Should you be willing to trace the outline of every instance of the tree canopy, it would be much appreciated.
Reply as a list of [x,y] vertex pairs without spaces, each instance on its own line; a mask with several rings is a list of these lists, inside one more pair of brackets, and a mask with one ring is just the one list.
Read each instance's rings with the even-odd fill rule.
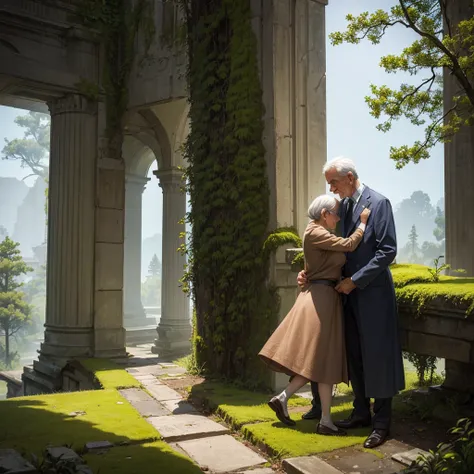
[[[390,148],[390,156],[396,163],[396,167],[400,169],[410,162],[417,162],[430,157],[430,150],[439,142],[449,141],[462,127],[474,125],[474,7],[471,0],[400,0],[389,11],[379,9],[372,13],[365,12],[357,16],[349,14],[346,18],[348,22],[346,31],[329,34],[333,45],[345,43],[357,44],[365,38],[374,44],[379,44],[389,28],[403,27],[419,36],[411,45],[403,49],[398,55],[391,54],[381,58],[380,65],[389,73],[403,72],[418,77],[417,84],[402,83],[398,89],[393,89],[385,85],[371,85],[371,96],[365,97],[371,113],[376,119],[385,118],[377,127],[381,132],[389,132],[393,123],[402,117],[408,118],[412,124],[425,127],[424,139],[417,141],[413,144]],[[451,108],[443,110],[443,69],[455,78],[459,87]],[[455,8],[465,14],[460,22],[452,13]]]
[[24,137],[11,140],[5,139],[5,145],[2,151],[3,155],[2,159],[20,161],[21,166],[31,169],[31,175],[36,175],[47,181],[48,177],[48,162],[50,142],[50,115],[31,111],[27,114],[16,117],[15,123],[25,129]]

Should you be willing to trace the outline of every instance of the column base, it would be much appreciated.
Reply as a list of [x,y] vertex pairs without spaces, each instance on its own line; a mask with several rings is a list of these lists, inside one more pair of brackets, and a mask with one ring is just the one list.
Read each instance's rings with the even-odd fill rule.
[[93,328],[80,328],[58,327],[45,325],[44,341],[41,345],[40,350],[40,358],[45,357],[61,365],[69,360],[76,358],[89,358],[93,356],[94,339]]
[[154,318],[148,318],[145,311],[143,307],[139,307],[135,309],[130,309],[124,310],[123,325],[127,331],[130,329],[147,327],[152,325],[156,327],[156,322]]
[[118,328],[95,328],[94,333],[95,338],[94,345],[94,357],[99,358],[120,358],[126,356],[125,343],[125,339],[126,333],[124,327]]
[[190,322],[188,321],[168,319],[169,320],[161,320],[156,330],[159,338],[155,339],[155,345],[151,348],[152,353],[159,355],[161,357],[167,358],[183,356],[189,354],[191,350],[191,340],[192,331]]

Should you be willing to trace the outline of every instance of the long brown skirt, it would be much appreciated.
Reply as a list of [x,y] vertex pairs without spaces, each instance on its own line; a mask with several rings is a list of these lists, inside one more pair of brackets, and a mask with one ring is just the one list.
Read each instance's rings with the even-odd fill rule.
[[342,382],[348,383],[348,379],[341,298],[339,294],[331,287],[315,284],[300,293],[293,307],[268,340],[260,352],[259,357],[275,371],[284,373],[290,376],[295,375],[300,375],[312,381],[321,383],[336,384]]

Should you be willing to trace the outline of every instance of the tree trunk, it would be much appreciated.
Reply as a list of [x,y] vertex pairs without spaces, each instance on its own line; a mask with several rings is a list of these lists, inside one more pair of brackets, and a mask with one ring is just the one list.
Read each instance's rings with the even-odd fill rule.
[[9,331],[7,330],[5,330],[5,363],[7,368],[11,367],[10,366],[10,338]]

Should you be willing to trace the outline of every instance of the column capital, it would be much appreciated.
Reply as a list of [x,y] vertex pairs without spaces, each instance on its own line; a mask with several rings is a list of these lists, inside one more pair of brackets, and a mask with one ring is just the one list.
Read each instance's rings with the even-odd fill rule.
[[131,185],[138,188],[142,187],[141,188],[141,192],[143,192],[147,183],[150,181],[150,178],[145,177],[131,174],[126,174],[125,177],[125,182],[126,186],[130,186]]
[[159,182],[159,186],[165,191],[176,192],[180,192],[183,185],[183,171],[177,168],[167,168],[169,169],[157,170],[152,173],[158,178]]
[[50,100],[47,104],[50,112],[51,116],[53,116],[65,113],[79,113],[90,114],[92,115],[96,113],[96,105],[84,96],[77,94],[69,94],[62,97]]

